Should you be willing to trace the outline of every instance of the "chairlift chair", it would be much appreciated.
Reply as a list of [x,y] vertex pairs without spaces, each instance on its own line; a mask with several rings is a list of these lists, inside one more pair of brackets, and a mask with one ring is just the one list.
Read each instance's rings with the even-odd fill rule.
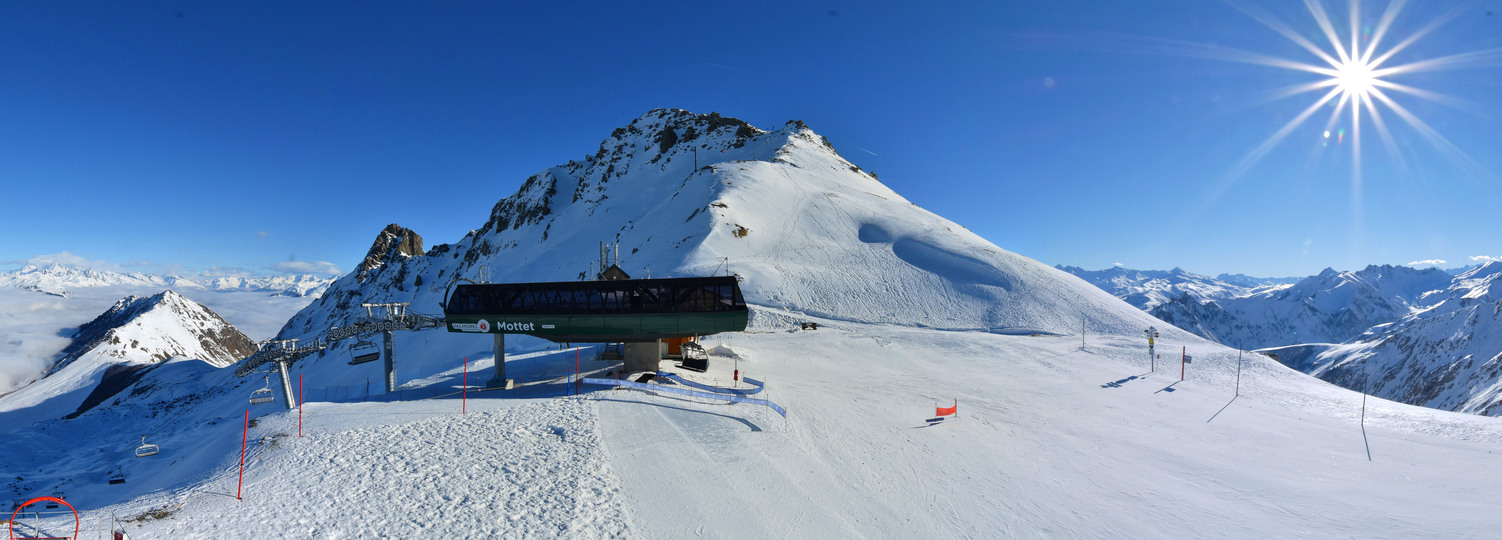
[[708,357],[707,353],[702,346],[694,342],[686,342],[681,345],[682,357],[682,361],[679,365],[681,368],[699,372],[705,372],[708,368]]
[[138,458],[145,457],[158,454],[160,449],[158,445],[145,443],[145,435],[141,435],[142,444],[135,449],[135,456]]
[[380,358],[381,351],[379,347],[373,342],[361,340],[349,347],[349,352],[351,359],[348,365],[356,365],[374,361]]
[[269,373],[265,376],[266,386],[261,389],[253,391],[249,400],[250,404],[255,405],[269,403],[274,401],[274,396],[269,384]]

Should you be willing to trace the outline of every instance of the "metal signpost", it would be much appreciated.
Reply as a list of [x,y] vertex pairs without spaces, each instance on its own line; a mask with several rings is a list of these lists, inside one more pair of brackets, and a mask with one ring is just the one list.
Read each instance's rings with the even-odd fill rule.
[[1145,332],[1148,340],[1150,363],[1150,372],[1155,372],[1155,339],[1159,334],[1155,327],[1150,326]]

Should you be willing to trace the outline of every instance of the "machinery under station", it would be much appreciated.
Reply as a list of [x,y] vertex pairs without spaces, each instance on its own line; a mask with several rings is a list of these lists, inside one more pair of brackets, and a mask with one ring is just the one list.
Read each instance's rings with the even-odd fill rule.
[[[441,318],[410,312],[408,303],[366,303],[366,316],[350,326],[330,328],[321,338],[302,346],[295,340],[269,341],[237,367],[236,376],[245,377],[266,365],[267,387],[251,398],[255,402],[270,402],[270,375],[279,378],[285,406],[295,408],[288,366],[297,360],[330,348],[330,343],[353,338],[358,341],[349,347],[352,365],[384,359],[384,387],[388,394],[397,388],[393,355],[394,331],[445,328],[451,333],[491,335],[495,355],[494,374],[484,386],[489,389],[512,389],[514,382],[505,375],[505,335],[523,334],[561,343],[595,343],[618,344],[603,351],[601,359],[623,361],[623,372],[657,371],[663,358],[681,358],[685,369],[702,371],[707,368],[707,354],[696,342],[699,337],[717,333],[744,331],[750,315],[735,276],[631,279],[616,263],[605,268],[602,243],[602,270],[593,281],[514,283],[485,283],[459,279],[447,291]],[[367,340],[382,336],[380,347]]]

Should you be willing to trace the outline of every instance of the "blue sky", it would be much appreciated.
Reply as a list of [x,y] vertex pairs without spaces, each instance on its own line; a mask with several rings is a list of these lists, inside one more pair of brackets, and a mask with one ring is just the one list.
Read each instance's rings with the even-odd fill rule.
[[[1257,19],[1283,21],[1294,35],[1331,49],[1310,11],[1295,1],[1237,5],[1201,1],[937,3],[670,3],[488,2],[400,3],[0,2],[0,173],[5,191],[0,264],[57,260],[150,271],[350,270],[385,223],[416,229],[429,245],[459,240],[532,173],[594,151],[611,130],[658,106],[719,113],[769,128],[797,118],[828,138],[841,153],[911,200],[1010,250],[1052,264],[1170,268],[1281,277],[1437,259],[1447,268],[1502,255],[1502,151],[1502,0],[1408,3],[1388,25],[1379,53],[1448,14],[1443,25],[1392,56],[1388,66],[1475,52],[1445,69],[1395,74],[1383,79],[1450,97],[1441,101],[1390,91],[1393,100],[1449,142],[1439,144],[1379,104],[1397,158],[1362,114],[1362,158],[1354,159],[1348,111],[1324,138],[1333,100],[1250,161],[1248,157],[1330,89],[1271,99],[1290,86],[1330,79],[1324,75],[1230,60],[1232,49],[1314,65],[1319,57]],[[1388,3],[1359,3],[1360,39],[1372,39]],[[1349,39],[1349,3],[1325,2],[1341,40]]]

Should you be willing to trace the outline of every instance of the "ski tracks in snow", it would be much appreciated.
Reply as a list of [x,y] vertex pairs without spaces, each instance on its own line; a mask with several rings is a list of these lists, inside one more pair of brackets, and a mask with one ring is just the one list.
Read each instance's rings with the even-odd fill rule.
[[341,431],[311,431],[305,439],[287,438],[263,453],[260,465],[247,469],[243,502],[228,498],[202,499],[173,519],[146,523],[140,531],[164,537],[220,537],[347,538],[385,537],[485,538],[622,538],[634,535],[620,499],[620,483],[601,451],[596,410],[593,402],[576,398],[542,401],[508,408],[429,418],[405,424],[365,426]]

